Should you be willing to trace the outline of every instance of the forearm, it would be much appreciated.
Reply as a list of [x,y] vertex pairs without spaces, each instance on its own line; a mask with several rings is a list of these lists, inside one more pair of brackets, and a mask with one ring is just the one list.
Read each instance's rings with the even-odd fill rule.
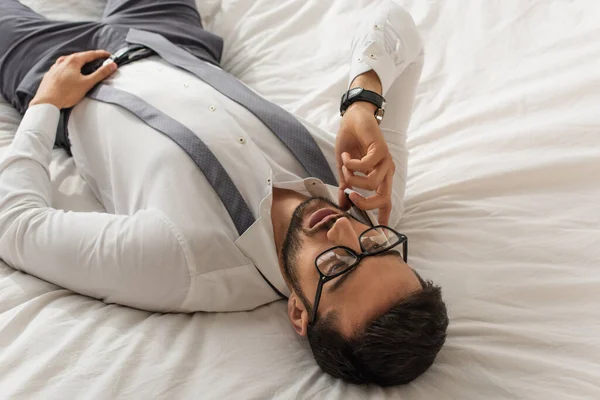
[[[12,143],[0,161],[0,258],[12,267],[76,292],[108,301],[158,311],[179,310],[190,278],[183,235],[159,210],[141,210],[131,216],[100,213],[67,212],[51,208],[51,184],[49,170],[54,138],[59,112],[50,105],[34,105],[26,113]],[[151,291],[147,290],[149,280],[162,283]]]
[[[366,101],[355,101],[345,112],[336,143],[336,152],[338,156],[338,165],[343,162],[343,167],[338,167],[340,171],[339,204],[345,203],[343,188],[354,187],[377,192],[367,198],[356,195],[351,200],[362,209],[379,209],[379,218],[381,223],[387,224],[392,207],[395,211],[390,221],[395,224],[401,213],[406,177],[407,160],[406,141],[406,132],[414,96],[422,65],[422,43],[413,19],[403,8],[391,1],[382,1],[372,14],[368,15],[362,20],[353,40],[349,79],[350,88],[361,87],[385,96],[388,110],[379,126],[375,116],[376,106]],[[362,176],[355,174],[354,171],[363,172]]]
[[39,105],[31,108],[27,111],[19,127],[11,144],[6,151],[0,163],[0,235],[5,227],[14,217],[16,208],[21,210],[28,207],[48,207],[51,201],[51,190],[48,166],[50,162],[54,140],[60,112],[56,107],[49,105]]
[[373,69],[369,71],[364,73],[354,78],[349,88],[360,87],[368,90],[373,91],[381,95],[382,93],[382,87],[381,82],[377,74]]

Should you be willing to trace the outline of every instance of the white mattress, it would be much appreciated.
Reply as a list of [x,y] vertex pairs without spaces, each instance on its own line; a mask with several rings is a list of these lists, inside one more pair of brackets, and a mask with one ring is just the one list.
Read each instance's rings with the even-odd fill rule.
[[[386,389],[348,385],[319,372],[305,343],[288,326],[283,301],[247,313],[176,315],[154,314],[112,305],[74,294],[0,264],[0,397],[4,399],[63,398],[342,399],[600,399],[600,386],[600,23],[600,1],[453,0],[443,1],[403,0],[416,21],[426,42],[426,61],[409,133],[410,156],[405,214],[400,228],[410,239],[409,261],[422,275],[443,285],[451,320],[447,343],[430,371],[408,386]],[[350,40],[355,24],[376,0],[198,0],[208,28],[225,37],[224,66],[270,99],[328,129],[335,129],[339,121],[335,109],[346,82]],[[101,209],[64,154],[57,150],[53,166],[55,206],[70,209]],[[53,17],[87,18],[99,16],[103,3],[92,0],[27,1]],[[18,115],[3,103],[0,113],[0,146],[6,146],[18,123]]]

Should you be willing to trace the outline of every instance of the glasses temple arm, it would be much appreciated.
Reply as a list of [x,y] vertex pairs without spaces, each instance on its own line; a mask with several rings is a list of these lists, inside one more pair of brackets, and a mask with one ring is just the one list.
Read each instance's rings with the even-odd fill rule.
[[321,276],[318,284],[314,302],[311,313],[309,322],[312,324],[315,322],[317,313],[318,306],[320,302],[324,280]]

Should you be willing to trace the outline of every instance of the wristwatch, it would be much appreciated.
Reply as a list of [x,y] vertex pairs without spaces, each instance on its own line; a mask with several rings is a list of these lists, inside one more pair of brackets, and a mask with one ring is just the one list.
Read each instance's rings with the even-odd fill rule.
[[342,96],[340,108],[340,113],[342,117],[350,105],[358,101],[365,101],[375,105],[377,108],[374,115],[377,120],[378,124],[380,124],[385,114],[386,102],[382,96],[375,92],[360,87],[356,87],[349,90]]

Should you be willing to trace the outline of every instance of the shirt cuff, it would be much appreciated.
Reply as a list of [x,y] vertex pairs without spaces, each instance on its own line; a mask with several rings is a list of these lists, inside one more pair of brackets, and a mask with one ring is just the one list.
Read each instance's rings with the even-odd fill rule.
[[390,56],[379,46],[377,42],[372,42],[367,48],[360,52],[355,52],[354,58],[352,63],[349,78],[349,86],[356,77],[373,69],[381,81],[382,89],[382,95],[384,96],[392,85],[396,78],[396,66]]
[[362,22],[353,41],[352,59],[350,64],[349,85],[359,75],[372,70],[378,75],[382,85],[382,92],[384,96],[396,80],[409,65],[413,63],[422,51],[423,44],[416,26],[410,14],[401,7],[389,1],[382,4],[372,18],[368,18]]
[[51,104],[38,104],[30,107],[26,112],[19,126],[17,133],[24,131],[34,131],[40,133],[53,144],[55,139],[60,116],[60,110],[55,106]]

